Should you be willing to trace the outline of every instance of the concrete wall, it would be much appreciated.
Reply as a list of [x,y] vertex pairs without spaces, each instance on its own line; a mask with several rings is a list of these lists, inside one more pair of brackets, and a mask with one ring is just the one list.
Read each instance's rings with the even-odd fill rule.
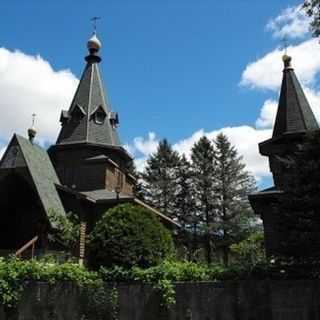
[[[92,313],[89,319],[132,320],[271,320],[313,320],[320,319],[320,281],[310,280],[295,280],[293,281],[244,281],[236,282],[232,281],[218,282],[194,282],[176,283],[176,295],[177,303],[169,310],[161,306],[159,297],[149,284],[115,284],[119,300],[116,305],[118,316],[106,318],[96,316]],[[79,288],[72,284],[59,284],[54,287],[54,296],[52,292],[53,288],[46,284],[32,283],[27,286],[18,308],[18,314],[9,319],[28,320],[55,320],[80,320],[84,301],[79,297]],[[102,298],[105,302],[105,306],[110,307],[110,293]],[[0,320],[8,319],[4,311],[0,309]],[[106,284],[109,293],[113,285]]]

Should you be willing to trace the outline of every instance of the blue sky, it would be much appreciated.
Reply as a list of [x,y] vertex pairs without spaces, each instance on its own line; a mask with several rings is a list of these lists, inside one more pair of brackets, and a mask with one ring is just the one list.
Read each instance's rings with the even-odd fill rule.
[[86,54],[86,42],[92,33],[91,16],[100,16],[97,32],[102,44],[100,54],[102,58],[101,71],[113,109],[120,113],[120,134],[123,142],[137,159],[137,165],[141,167],[149,153],[154,151],[159,139],[166,137],[178,151],[188,153],[192,144],[204,133],[212,139],[221,128],[239,150],[248,166],[263,186],[270,183],[267,162],[257,153],[257,143],[271,136],[271,130],[282,73],[281,53],[281,39],[286,32],[289,39],[289,52],[293,57],[293,65],[314,105],[320,102],[317,86],[317,77],[320,70],[320,58],[314,58],[319,46],[316,40],[311,38],[307,28],[307,20],[296,8],[302,1],[274,0],[223,0],[119,1],[93,0],[71,1],[1,0],[0,5],[0,107],[2,114],[0,121],[0,149],[4,149],[14,131],[24,135],[30,123],[32,113],[37,112],[38,143],[47,145],[54,142],[59,130],[59,115],[61,109],[67,109],[85,64],[83,58]]

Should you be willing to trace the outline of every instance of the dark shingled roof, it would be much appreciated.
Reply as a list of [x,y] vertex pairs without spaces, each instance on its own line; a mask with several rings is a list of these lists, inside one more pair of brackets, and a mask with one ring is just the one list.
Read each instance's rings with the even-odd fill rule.
[[305,132],[311,130],[320,129],[314,115],[307,100],[300,84],[290,63],[291,58],[288,56],[284,56],[285,67],[283,71],[283,77],[278,108],[273,133],[273,138],[281,135],[287,133]]
[[[117,196],[116,192],[111,191],[106,189],[102,189],[98,190],[95,190],[91,191],[79,192],[84,195],[86,195],[85,196],[95,200],[97,202],[108,202],[108,201],[112,202],[116,202],[117,200]],[[132,196],[128,196],[124,194],[120,193],[119,194],[119,200],[132,200],[135,198]]]
[[[59,196],[56,189],[55,184],[59,184],[59,181],[55,171],[46,151],[38,145],[33,144],[27,139],[15,134],[10,144],[16,139],[17,143],[20,147],[23,156],[28,168],[41,202],[45,211],[48,212],[53,209],[58,213],[65,214],[65,211]],[[52,227],[56,227],[54,221],[50,221]],[[9,144],[8,148],[11,146]]]
[[[68,112],[68,117],[65,111],[62,114],[61,120],[62,124],[62,128],[56,143],[58,145],[84,143],[90,143],[102,145],[109,147],[120,147],[121,145],[117,132],[116,125],[114,118],[118,119],[117,115],[113,112],[111,112],[111,108],[106,96],[100,74],[99,67],[100,57],[92,53],[86,57],[87,64]],[[99,112],[100,109],[105,118],[102,124],[95,122],[95,112]],[[81,110],[81,119],[79,123],[75,123],[74,119],[72,119],[72,113],[78,110]]]

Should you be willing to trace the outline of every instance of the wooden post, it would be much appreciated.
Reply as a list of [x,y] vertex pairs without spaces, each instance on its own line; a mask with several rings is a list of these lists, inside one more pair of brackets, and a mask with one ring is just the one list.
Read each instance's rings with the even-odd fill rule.
[[83,262],[85,254],[85,245],[86,227],[86,222],[82,220],[80,223],[80,237],[79,254],[79,266],[83,266]]

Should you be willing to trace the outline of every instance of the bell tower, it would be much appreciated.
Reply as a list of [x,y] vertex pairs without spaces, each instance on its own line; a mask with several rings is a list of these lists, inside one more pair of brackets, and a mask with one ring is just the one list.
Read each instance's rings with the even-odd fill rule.
[[73,99],[68,111],[62,110],[60,120],[62,127],[55,145],[49,149],[49,153],[60,180],[61,184],[79,191],[101,190],[106,189],[113,191],[120,187],[123,194],[132,195],[133,180],[127,171],[128,165],[133,159],[122,146],[118,135],[119,115],[113,111],[106,95],[99,68],[99,64],[102,60],[98,54],[101,47],[101,43],[95,31],[87,43],[88,54],[85,58],[86,65]]

